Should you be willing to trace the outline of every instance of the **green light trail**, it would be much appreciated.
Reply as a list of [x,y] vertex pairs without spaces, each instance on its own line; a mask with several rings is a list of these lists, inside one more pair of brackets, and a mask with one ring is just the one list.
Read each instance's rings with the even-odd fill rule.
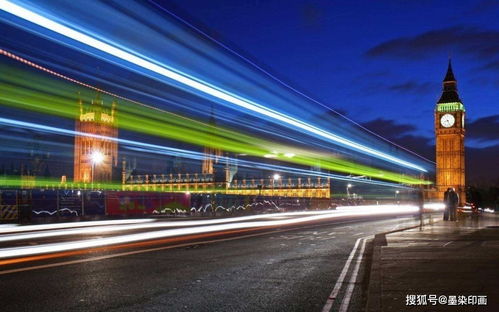
[[[188,143],[202,147],[210,147],[233,153],[262,157],[273,153],[273,159],[289,163],[308,166],[315,166],[320,165],[321,168],[341,173],[371,177],[375,179],[391,181],[406,184],[431,184],[431,182],[400,174],[359,164],[323,153],[319,153],[277,143],[221,127],[215,126],[145,105],[139,104],[124,100],[119,100],[118,107],[118,128],[176,141]],[[0,64],[0,70],[3,74],[0,78],[0,104],[20,109],[28,110],[75,120],[79,117],[79,94],[83,88],[77,85],[28,71],[4,64]],[[285,153],[293,153],[294,157],[286,157]],[[92,98],[86,95],[81,98]]]

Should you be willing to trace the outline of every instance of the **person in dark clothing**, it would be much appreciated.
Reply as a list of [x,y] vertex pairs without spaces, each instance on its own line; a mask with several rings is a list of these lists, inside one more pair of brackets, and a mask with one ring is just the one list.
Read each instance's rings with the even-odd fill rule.
[[444,193],[444,206],[445,204],[444,211],[443,220],[446,221],[448,221],[449,217],[450,201],[450,196],[451,188],[448,188]]
[[419,209],[420,226],[423,226],[423,221],[424,203],[424,193],[422,188],[420,188],[416,193],[416,203]]
[[448,188],[446,192],[444,194],[444,201],[445,207],[444,216],[444,220],[448,220],[450,217],[450,221],[456,221],[456,216],[457,208],[459,201],[459,197],[454,188]]
[[459,203],[459,196],[455,190],[455,188],[452,188],[451,197],[451,202],[450,217],[450,221],[456,221],[456,216],[457,210]]

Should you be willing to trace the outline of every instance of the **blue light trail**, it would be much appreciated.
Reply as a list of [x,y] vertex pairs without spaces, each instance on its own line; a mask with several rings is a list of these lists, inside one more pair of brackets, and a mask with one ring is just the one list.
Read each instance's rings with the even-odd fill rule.
[[273,109],[267,107],[223,89],[217,87],[207,82],[172,68],[155,60],[149,60],[145,57],[139,56],[132,52],[128,52],[113,45],[105,42],[61,24],[14,3],[6,0],[0,0],[0,9],[11,14],[91,47],[155,73],[189,87],[193,89],[248,110],[282,123],[293,130],[300,129],[305,131],[310,134],[327,141],[386,161],[423,172],[428,172],[425,168],[381,151],[372,148],[335,134]]
[[[0,124],[15,127],[68,136],[72,137],[76,135],[89,137],[118,142],[120,144],[129,146],[128,149],[138,151],[157,154],[175,156],[197,160],[203,160],[207,156],[203,153],[176,148],[163,146],[130,140],[110,137],[87,133],[28,122],[4,118],[0,117]],[[239,166],[255,169],[282,172],[307,176],[330,178],[335,180],[353,182],[397,188],[411,189],[412,188],[398,184],[374,180],[370,180],[315,171],[278,165],[274,165],[239,159],[222,156],[218,157],[221,162],[235,163]]]

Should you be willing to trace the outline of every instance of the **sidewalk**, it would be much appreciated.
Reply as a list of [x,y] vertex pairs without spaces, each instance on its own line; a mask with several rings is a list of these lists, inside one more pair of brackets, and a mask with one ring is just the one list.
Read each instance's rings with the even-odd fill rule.
[[[368,292],[367,312],[433,311],[499,311],[499,214],[483,214],[475,219],[468,215],[457,222],[439,221],[420,230],[419,228],[386,234],[376,235],[373,244],[373,255]],[[486,305],[482,304],[486,295]]]

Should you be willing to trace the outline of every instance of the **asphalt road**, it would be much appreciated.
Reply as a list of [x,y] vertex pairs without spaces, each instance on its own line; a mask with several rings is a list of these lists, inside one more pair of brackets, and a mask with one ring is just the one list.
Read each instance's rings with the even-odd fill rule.
[[[357,239],[366,236],[416,224],[414,218],[390,218],[382,220],[356,221],[332,221],[326,224],[308,225],[292,229],[285,228],[248,233],[243,237],[232,235],[230,240],[215,241],[209,244],[190,242],[181,247],[145,252],[140,248],[133,248],[137,253],[97,260],[97,256],[108,256],[121,251],[109,251],[96,255],[85,255],[24,263],[13,268],[29,268],[25,271],[2,274],[0,269],[0,311],[321,311],[338,278]],[[356,284],[348,311],[361,311],[365,303],[363,284],[366,280],[366,267],[369,263],[369,256],[362,261]],[[353,271],[354,261],[332,310],[337,311]],[[56,264],[76,260],[76,262],[46,268],[46,264]],[[89,261],[79,262],[82,258]]]

